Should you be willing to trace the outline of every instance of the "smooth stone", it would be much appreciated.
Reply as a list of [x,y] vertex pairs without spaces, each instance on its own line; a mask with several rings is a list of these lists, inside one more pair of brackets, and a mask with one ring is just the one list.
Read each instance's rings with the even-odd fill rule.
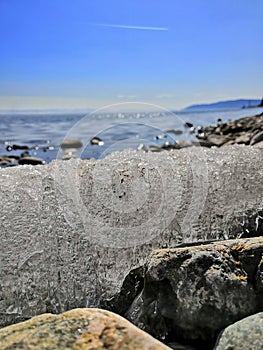
[[84,309],[75,309],[58,315],[50,314],[43,314],[21,323],[4,328],[0,330],[0,346],[1,350],[8,350],[12,349],[29,350],[49,349],[56,350],[92,350],[97,349],[104,350],[165,350],[169,348],[146,333],[136,327],[120,316],[104,310],[83,308]]
[[60,145],[61,149],[65,150],[68,149],[78,149],[83,147],[83,143],[80,140],[76,139],[64,139],[61,143]]
[[225,329],[219,337],[216,345],[214,350],[263,350],[263,312],[249,316],[231,325]]
[[199,244],[169,249],[160,249],[152,252],[147,260],[143,291],[135,299],[125,316],[129,320],[154,336],[161,339],[167,336],[171,338],[204,342],[211,343],[219,331],[234,322],[252,314],[263,310],[263,278],[262,274],[263,268],[263,237],[220,241],[205,244]]
[[21,165],[41,165],[45,164],[45,161],[43,159],[34,157],[23,157],[19,159],[18,164]]

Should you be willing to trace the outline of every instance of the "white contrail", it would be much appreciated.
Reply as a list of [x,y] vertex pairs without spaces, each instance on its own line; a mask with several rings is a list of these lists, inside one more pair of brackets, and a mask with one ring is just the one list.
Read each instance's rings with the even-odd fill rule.
[[97,26],[110,27],[115,28],[130,29],[141,30],[158,31],[168,31],[168,28],[166,27],[158,27],[140,26],[127,25],[115,24],[110,24],[96,23],[98,24],[93,24]]

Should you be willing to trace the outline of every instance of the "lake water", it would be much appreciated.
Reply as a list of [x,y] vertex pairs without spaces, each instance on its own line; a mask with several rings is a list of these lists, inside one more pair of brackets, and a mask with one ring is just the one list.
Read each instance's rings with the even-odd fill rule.
[[[63,155],[59,150],[60,143],[66,138],[72,138],[81,140],[83,144],[83,148],[76,153],[82,158],[92,157],[96,158],[100,158],[113,151],[120,150],[131,147],[136,149],[140,144],[149,145],[160,144],[166,141],[174,142],[178,139],[192,140],[196,137],[190,133],[190,129],[184,126],[185,122],[190,122],[196,126],[203,125],[216,124],[219,117],[224,121],[239,118],[243,116],[255,115],[263,112],[263,108],[247,109],[207,111],[200,111],[196,112],[190,111],[169,112],[165,111],[145,112],[117,112],[103,111],[94,113],[66,112],[62,113],[46,112],[16,112],[8,113],[0,112],[0,155],[9,154],[15,154],[20,155],[22,151],[17,151],[7,152],[6,147],[13,144],[24,145],[31,147],[38,146],[38,149],[30,150],[31,155],[43,158],[48,162]],[[155,139],[159,135],[170,129],[182,130],[182,134],[178,136],[168,133],[167,139]],[[105,142],[103,146],[95,146],[90,144],[90,139],[96,135]]]

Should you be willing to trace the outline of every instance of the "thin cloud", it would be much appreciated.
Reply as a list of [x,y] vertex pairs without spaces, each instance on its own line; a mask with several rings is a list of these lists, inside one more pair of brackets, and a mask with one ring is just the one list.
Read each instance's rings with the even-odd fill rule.
[[123,95],[119,94],[118,96],[117,94],[117,98],[122,99],[134,99],[138,96],[134,95]]
[[165,93],[163,94],[157,95],[156,98],[165,99],[167,99],[176,97],[176,95],[175,94]]
[[142,26],[125,25],[119,24],[111,24],[99,23],[93,24],[97,26],[108,27],[114,28],[129,29],[140,30],[157,31],[168,31],[168,28],[166,27],[160,27]]

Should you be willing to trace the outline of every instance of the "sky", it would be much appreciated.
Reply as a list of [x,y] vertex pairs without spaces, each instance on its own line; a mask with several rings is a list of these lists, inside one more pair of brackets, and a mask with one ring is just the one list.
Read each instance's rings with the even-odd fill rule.
[[36,109],[99,108],[109,104],[131,102],[151,103],[167,108],[182,108],[192,104],[239,98],[262,98],[263,92],[263,0],[95,0],[0,0],[0,109]]

